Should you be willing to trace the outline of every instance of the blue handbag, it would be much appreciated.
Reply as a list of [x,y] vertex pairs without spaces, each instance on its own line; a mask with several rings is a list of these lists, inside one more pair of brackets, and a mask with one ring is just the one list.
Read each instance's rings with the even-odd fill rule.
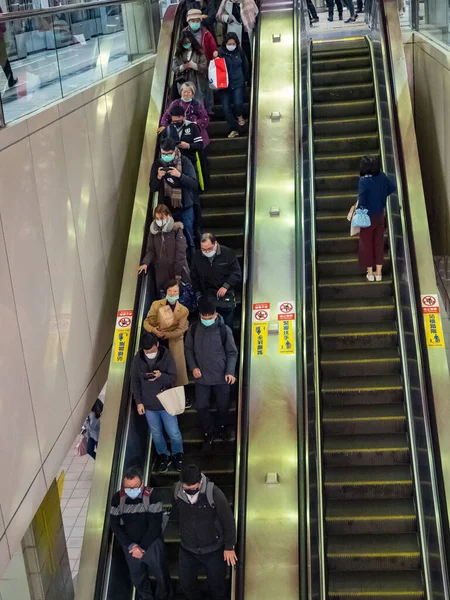
[[367,228],[371,226],[371,222],[370,217],[368,214],[368,210],[364,208],[356,208],[351,223],[352,227]]

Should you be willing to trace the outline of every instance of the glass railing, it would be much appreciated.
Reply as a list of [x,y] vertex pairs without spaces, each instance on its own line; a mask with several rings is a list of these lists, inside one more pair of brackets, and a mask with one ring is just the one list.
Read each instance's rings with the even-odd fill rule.
[[9,124],[82,89],[98,82],[112,74],[124,69],[132,63],[155,51],[155,37],[150,0],[123,0],[119,2],[92,2],[52,8],[16,11],[0,14],[0,64],[4,69],[0,73],[0,127]]
[[401,24],[404,29],[411,29],[417,31],[441,45],[446,47],[450,47],[450,13],[448,0],[397,0]]

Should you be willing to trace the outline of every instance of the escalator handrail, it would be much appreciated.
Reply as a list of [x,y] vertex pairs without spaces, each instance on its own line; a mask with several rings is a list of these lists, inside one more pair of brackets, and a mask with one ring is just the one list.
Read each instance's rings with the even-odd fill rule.
[[[126,445],[132,405],[130,386],[130,371],[135,349],[138,347],[146,294],[150,276],[136,278],[133,312],[138,318],[133,318],[130,331],[129,348],[125,365],[115,365],[113,355],[110,363],[119,378],[122,377],[120,406],[117,417],[117,424],[107,495],[89,508],[87,526],[92,512],[93,532],[88,531],[83,545],[82,560],[77,584],[76,597],[85,599],[87,597],[100,598],[104,597],[105,577],[110,566],[106,561],[111,555],[111,547],[112,535],[109,529],[109,508],[112,496],[120,487],[125,461]],[[175,41],[172,35],[166,51],[159,45],[149,106],[149,114],[156,104],[160,104],[160,112],[165,109],[165,97],[158,88],[157,72],[165,67],[163,91],[165,91],[170,75],[171,60]],[[169,7],[165,14],[161,31],[161,36],[166,28],[171,31],[178,31],[184,8],[184,1],[178,5]],[[145,250],[152,210],[148,204],[143,231],[143,240],[141,246],[141,257]],[[124,283],[128,277],[126,260],[119,309],[122,303],[122,291],[130,282]],[[91,536],[98,536],[102,537],[99,547],[91,547]],[[98,533],[99,511],[101,505],[103,529]],[[95,582],[87,571],[96,569]],[[86,564],[89,568],[84,569],[83,553],[86,557],[89,552],[89,559],[85,558]],[[106,396],[106,411],[111,404],[108,400],[108,388]],[[135,206],[133,210],[132,223],[135,216],[135,212],[141,210]],[[146,134],[148,127],[152,125],[147,115]],[[106,477],[109,475],[100,470],[99,476]],[[133,233],[133,223],[130,227],[130,240]],[[156,82],[156,92],[153,96],[153,86]],[[143,150],[146,144],[146,137],[144,133]],[[156,127],[153,134],[156,141]],[[139,222],[143,216],[139,213]]]
[[[397,185],[397,193],[399,201],[402,238],[404,248],[408,290],[411,301],[411,319],[416,350],[422,402],[422,415],[426,438],[426,444],[429,467],[439,549],[444,597],[449,599],[448,572],[445,556],[445,548],[435,462],[434,457],[429,408],[429,401],[426,387],[425,374],[426,365],[423,352],[424,338],[420,326],[419,312],[417,308],[417,271],[413,267],[412,254],[409,242],[411,231],[407,221],[407,210],[410,202],[406,180],[406,172],[403,155],[400,150],[402,146],[394,93],[394,78],[388,21],[383,0],[378,0],[379,11],[381,40],[383,47],[383,60],[386,77],[385,81],[388,103]],[[404,386],[406,411],[408,420],[409,436],[414,477],[415,492],[419,525],[419,534],[426,591],[428,599],[432,597],[432,590],[430,564],[427,548],[426,530],[422,496],[420,485],[420,476],[411,393],[410,379],[407,375],[409,370],[406,353],[405,329],[400,307],[400,283],[395,259],[396,251],[394,236],[393,216],[389,200],[387,209],[389,240],[395,293]],[[387,164],[383,138],[380,133],[380,145],[383,167]],[[377,96],[379,94],[374,61],[373,63],[375,90]],[[377,97],[377,117],[381,125],[381,115],[379,102]]]
[[232,600],[243,600],[245,585],[245,532],[246,528],[247,484],[249,429],[249,388],[252,339],[252,333],[249,317],[252,313],[251,301],[252,295],[250,287],[253,279],[252,263],[251,259],[254,224],[255,186],[256,171],[254,167],[255,163],[257,119],[257,99],[259,76],[259,45],[260,19],[257,18],[252,41],[251,89],[250,94],[246,193],[245,208],[243,266],[242,290],[241,345],[239,362],[238,407],[236,436],[237,444],[235,475],[234,514],[237,527],[237,546],[239,554],[239,561],[232,582]]

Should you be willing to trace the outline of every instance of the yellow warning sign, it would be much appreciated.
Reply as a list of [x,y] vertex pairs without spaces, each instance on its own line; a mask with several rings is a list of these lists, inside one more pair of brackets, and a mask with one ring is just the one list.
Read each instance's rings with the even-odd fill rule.
[[293,318],[283,320],[279,319],[279,354],[295,354],[294,329],[293,324],[295,323],[295,319]]
[[129,343],[130,331],[129,329],[116,329],[114,339],[114,362],[119,363],[124,363],[126,360]]
[[433,312],[431,313],[425,313],[423,316],[425,325],[425,329],[427,344],[428,348],[445,348],[445,344],[444,339],[441,321],[440,314],[439,312]]
[[268,328],[268,322],[261,322],[263,323],[253,322],[253,347],[255,356],[262,356],[266,355],[267,346]]

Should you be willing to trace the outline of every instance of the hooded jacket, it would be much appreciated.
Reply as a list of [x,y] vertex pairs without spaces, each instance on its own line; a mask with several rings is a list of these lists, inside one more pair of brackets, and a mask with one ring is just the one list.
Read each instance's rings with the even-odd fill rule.
[[207,554],[223,548],[227,550],[233,550],[236,542],[236,529],[233,515],[226,496],[218,487],[214,486],[213,493],[214,506],[210,506],[206,496],[206,488],[208,480],[203,474],[198,498],[195,504],[191,504],[187,495],[181,488],[174,500],[170,518],[179,522],[180,542],[182,547],[195,554]]
[[162,290],[169,280],[179,276],[184,283],[190,283],[190,278],[189,269],[186,257],[186,239],[183,233],[183,224],[180,222],[175,222],[171,216],[167,224],[160,228],[154,220],[150,226],[150,230],[147,241],[146,253],[141,264],[154,265],[157,290]]
[[161,139],[170,138],[177,143],[182,142],[188,143],[190,147],[187,149],[180,149],[182,155],[188,158],[195,167],[196,165],[196,152],[203,150],[203,140],[198,126],[194,123],[186,119],[181,127],[178,127],[171,122],[161,134]]
[[[181,176],[178,181],[182,191],[182,209],[186,210],[193,207],[196,202],[198,193],[198,181],[194,167],[189,159],[181,155],[181,165],[182,171]],[[156,160],[152,166],[150,176],[150,194],[159,193],[159,203],[168,205],[172,209],[168,200],[164,195],[164,176],[160,181],[157,176],[158,169],[161,165],[161,160]],[[164,166],[170,166],[170,164]]]
[[[225,325],[222,316],[218,315],[213,325],[207,327],[200,322],[195,326],[195,335],[192,334],[192,326],[190,327],[186,336],[185,345],[185,350],[186,358],[190,372],[198,367],[203,375],[195,381],[200,384],[207,385],[221,385],[225,384],[225,375],[229,374],[234,376],[237,360],[238,352],[231,329]],[[220,330],[221,326],[226,328],[226,337],[225,344],[222,343],[222,338]]]
[[[175,362],[169,350],[162,346],[158,346],[158,356],[154,359],[148,359],[142,349],[133,358],[131,369],[131,387],[134,400],[136,405],[143,404],[146,410],[157,411],[161,411],[165,410],[157,396],[161,392],[174,386],[176,379],[176,367]],[[153,381],[150,380],[149,375],[154,370],[161,370],[161,376]]]

